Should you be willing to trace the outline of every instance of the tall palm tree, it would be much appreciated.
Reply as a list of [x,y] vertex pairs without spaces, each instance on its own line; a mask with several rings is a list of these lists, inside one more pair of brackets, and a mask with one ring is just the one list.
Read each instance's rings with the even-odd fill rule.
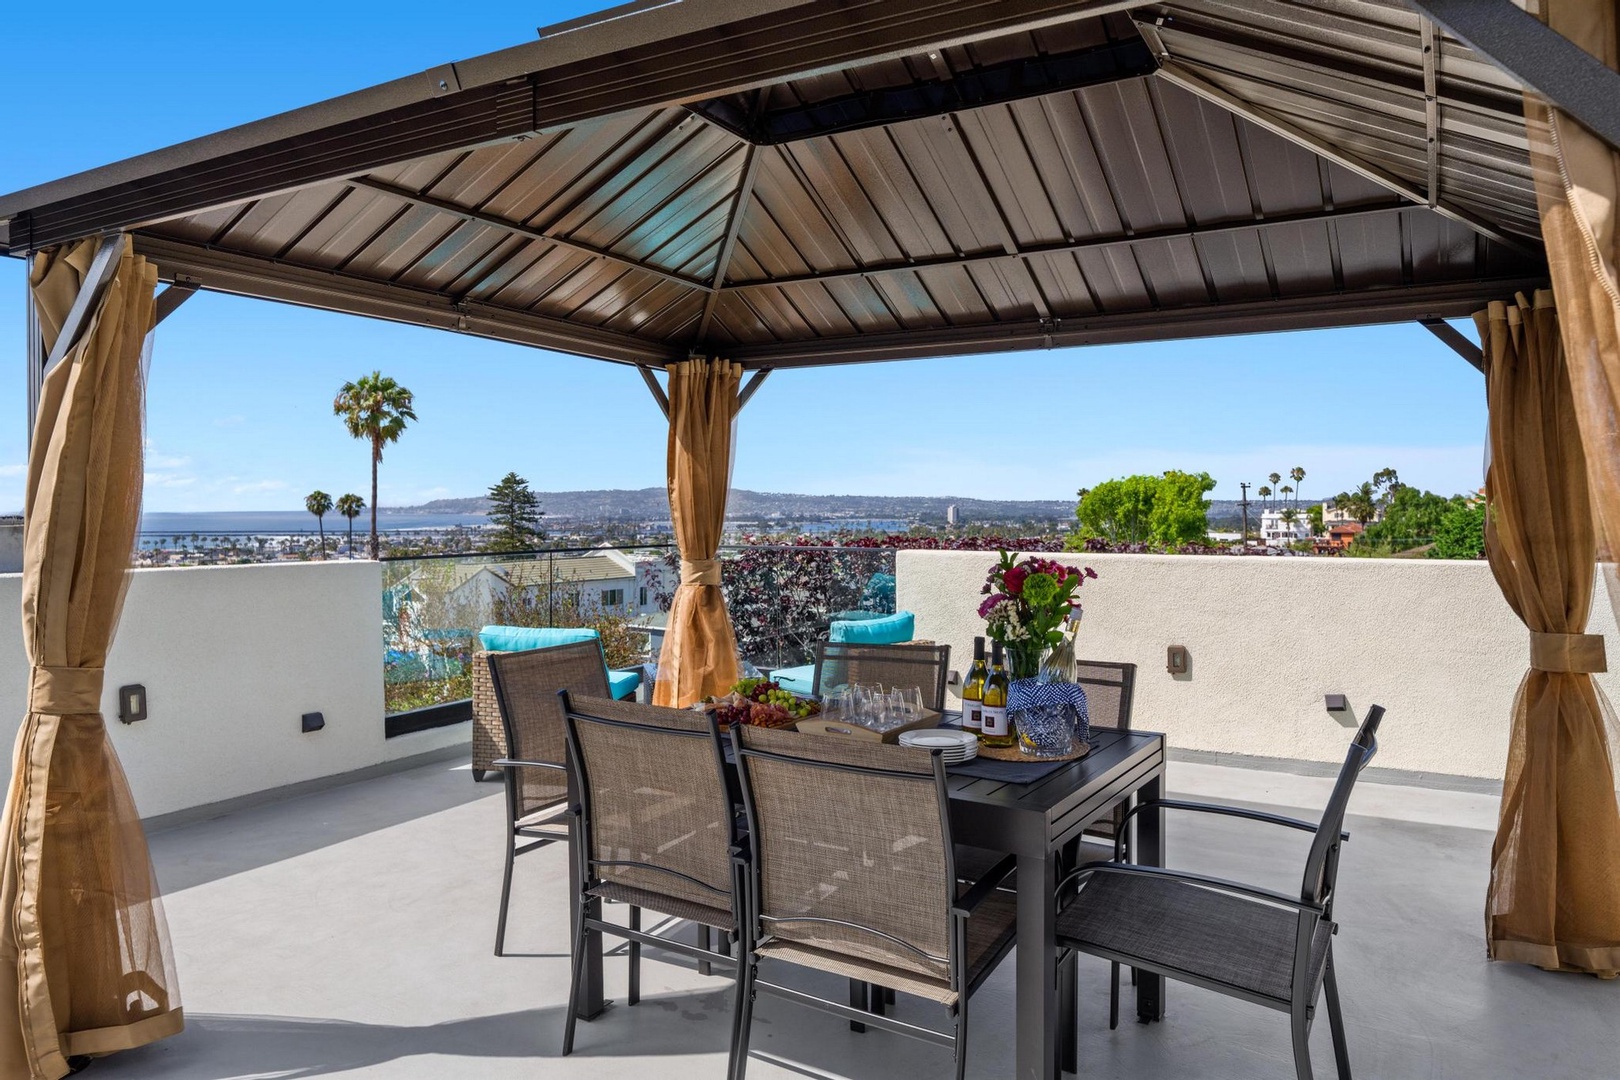
[[1272,494],[1272,488],[1266,485],[1261,485],[1257,490],[1257,494],[1262,500],[1262,508],[1269,508],[1269,499]]
[[1282,502],[1286,504],[1291,501],[1289,497],[1294,493],[1295,489],[1288,485],[1282,485],[1279,489],[1279,493]]
[[1296,495],[1295,503],[1297,508],[1297,495],[1300,490],[1300,486],[1306,475],[1306,471],[1302,467],[1296,466],[1290,470],[1289,475],[1293,482]]
[[366,503],[360,496],[351,493],[339,496],[335,502],[336,511],[348,520],[348,545],[349,557],[353,557],[353,522],[366,507]]
[[306,496],[305,503],[307,511],[316,516],[320,535],[320,543],[321,559],[325,561],[326,551],[324,539],[324,514],[332,510],[334,504],[331,496],[323,491],[317,490]]
[[354,438],[368,440],[371,446],[370,555],[374,560],[379,554],[376,514],[378,471],[384,446],[397,441],[409,422],[418,419],[413,409],[413,396],[410,391],[375,370],[371,375],[343,384],[334,401],[334,414],[343,418],[349,434]]

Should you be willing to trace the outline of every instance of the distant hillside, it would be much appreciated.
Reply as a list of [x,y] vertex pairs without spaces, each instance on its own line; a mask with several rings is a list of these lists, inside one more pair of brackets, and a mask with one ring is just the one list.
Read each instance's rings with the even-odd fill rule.
[[[1073,500],[1032,501],[986,500],[964,498],[831,495],[827,496],[757,492],[734,488],[728,500],[728,515],[731,519],[801,521],[864,520],[944,522],[948,505],[958,505],[962,521],[1062,520],[1073,515]],[[537,493],[548,520],[616,520],[637,521],[668,520],[667,492],[659,486],[635,490],[603,490]],[[429,513],[462,514],[487,512],[487,498],[436,499],[415,507],[380,508],[380,513]]]

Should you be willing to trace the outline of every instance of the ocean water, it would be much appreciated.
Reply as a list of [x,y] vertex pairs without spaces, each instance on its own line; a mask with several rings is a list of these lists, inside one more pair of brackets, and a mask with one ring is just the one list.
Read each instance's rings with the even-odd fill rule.
[[[197,513],[157,512],[143,514],[140,529],[142,538],[182,536],[188,538],[193,533],[203,536],[267,536],[317,532],[317,522],[312,514],[297,511],[201,512]],[[378,515],[379,533],[418,529],[447,529],[457,526],[480,526],[487,522],[483,514],[384,513]],[[325,529],[328,535],[346,532],[348,521],[334,511],[324,516]],[[356,533],[369,528],[369,509],[354,521]]]

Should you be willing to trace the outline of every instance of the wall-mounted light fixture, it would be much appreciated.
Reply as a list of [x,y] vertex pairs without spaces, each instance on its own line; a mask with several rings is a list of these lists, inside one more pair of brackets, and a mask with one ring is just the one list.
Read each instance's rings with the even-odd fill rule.
[[1174,676],[1188,675],[1190,669],[1190,657],[1186,646],[1172,645],[1167,648],[1167,672]]
[[1349,707],[1346,694],[1327,694],[1325,697],[1326,710],[1331,713],[1340,713],[1349,711]]
[[301,729],[303,733],[309,733],[321,730],[325,727],[324,715],[320,712],[302,713],[301,720]]
[[133,684],[119,687],[119,719],[126,725],[148,718],[146,689],[143,684]]

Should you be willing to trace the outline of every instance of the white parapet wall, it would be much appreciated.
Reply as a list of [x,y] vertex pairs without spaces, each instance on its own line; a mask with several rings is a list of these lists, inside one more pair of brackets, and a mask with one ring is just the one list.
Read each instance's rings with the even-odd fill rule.
[[[135,570],[107,670],[103,711],[141,814],[149,818],[330,777],[467,742],[467,724],[385,739],[380,566],[372,561]],[[10,747],[26,707],[27,668],[20,628],[20,574],[0,576],[0,735]],[[147,687],[149,717],[130,726],[118,722],[118,687],[136,682]],[[324,730],[302,733],[301,715],[322,712]]]
[[[1165,732],[1174,748],[1334,763],[1342,761],[1350,731],[1324,708],[1325,694],[1344,693],[1357,720],[1372,703],[1387,707],[1377,765],[1404,770],[1499,779],[1505,770],[1510,706],[1529,659],[1528,633],[1507,606],[1486,563],[1436,560],[1068,554],[1062,561],[1094,567],[1100,576],[1083,587],[1084,615],[1077,652],[1084,658],[1133,662],[1138,666],[1133,725]],[[916,635],[951,645],[953,668],[966,669],[973,637],[983,626],[976,613],[994,553],[900,551],[897,557],[897,604],[917,614]],[[1591,632],[1606,635],[1612,667],[1620,670],[1620,642],[1608,596],[1600,584],[1594,596]],[[1191,658],[1189,674],[1175,677],[1166,671],[1166,650],[1185,645]],[[1613,670],[1597,679],[1612,701],[1620,701],[1620,674]]]

